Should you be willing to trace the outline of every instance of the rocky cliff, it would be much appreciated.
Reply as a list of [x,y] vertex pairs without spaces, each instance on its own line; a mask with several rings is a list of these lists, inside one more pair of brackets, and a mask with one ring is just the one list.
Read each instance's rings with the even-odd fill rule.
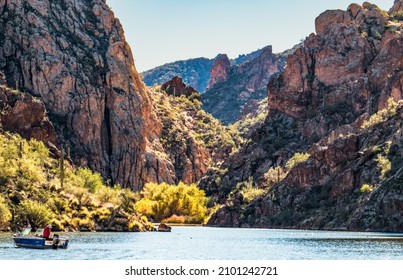
[[4,74],[0,71],[0,120],[1,128],[8,131],[19,134],[27,139],[35,139],[43,142],[54,149],[58,146],[58,143],[56,133],[52,124],[49,120],[43,102],[27,93],[24,93],[14,89],[7,87]]
[[[218,56],[212,59],[204,58],[197,58],[172,62],[143,72],[141,74],[146,85],[148,86],[161,85],[169,81],[176,76],[183,78],[184,83],[196,89],[199,93],[203,94],[207,89],[210,79],[210,75],[211,69],[215,62]],[[262,51],[264,49],[259,49],[248,54],[243,54],[234,59],[230,60],[231,65],[239,65],[251,60],[258,56]]]
[[81,165],[87,165],[99,172],[113,183],[118,183],[136,189],[141,188],[145,181],[160,181],[173,182],[175,178],[173,167],[164,157],[159,156],[162,149],[158,139],[162,127],[152,110],[152,105],[148,94],[136,71],[130,49],[125,40],[122,27],[109,8],[103,0],[86,1],[82,0],[43,1],[31,0],[2,0],[0,4],[0,69],[5,73],[7,85],[12,88],[16,88],[42,100],[56,129],[60,143],[70,145],[74,161]]
[[240,65],[236,65],[230,68],[228,62],[224,59],[217,61],[217,66],[212,68],[212,77],[209,88],[202,97],[203,103],[203,108],[224,123],[229,124],[233,123],[239,119],[243,108],[245,104],[252,100],[260,100],[267,96],[267,85],[270,79],[273,75],[283,71],[285,64],[285,56],[281,55],[273,54],[271,46],[266,46],[257,57]]
[[[311,34],[300,47],[288,59],[285,71],[269,83],[268,101],[269,113],[263,125],[254,131],[246,145],[223,165],[223,176],[209,170],[201,183],[209,194],[215,193],[217,201],[225,201],[228,194],[233,193],[225,205],[211,220],[211,224],[238,226],[264,226],[306,228],[316,228],[397,231],[403,231],[401,175],[401,108],[396,109],[393,102],[403,99],[401,81],[403,76],[401,59],[403,52],[401,7],[402,1],[397,1],[389,13],[367,2],[362,5],[351,4],[346,11],[339,10],[323,12],[316,20],[316,34]],[[254,200],[244,199],[247,186],[261,190]],[[306,156],[310,159],[299,162],[294,159]],[[221,184],[215,184],[219,176]],[[396,114],[388,114],[394,110]]]
[[218,83],[223,82],[225,82],[228,78],[231,65],[231,63],[227,55],[225,54],[219,54],[216,58],[214,63],[210,71],[210,78],[208,86],[208,88],[211,88]]

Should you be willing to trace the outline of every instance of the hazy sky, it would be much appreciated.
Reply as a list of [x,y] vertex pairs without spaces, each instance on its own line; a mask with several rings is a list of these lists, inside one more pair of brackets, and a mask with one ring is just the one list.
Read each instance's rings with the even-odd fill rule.
[[[121,22],[125,31],[126,39],[130,45],[134,55],[136,67],[139,72],[173,61],[199,57],[213,58],[220,53],[226,53],[230,58],[234,58],[241,54],[249,53],[267,45],[273,45],[273,52],[279,52],[291,47],[314,31],[314,20],[323,11],[329,9],[346,9],[353,0],[207,0],[107,0],[107,2]],[[392,7],[394,0],[372,0],[371,2],[386,10]]]

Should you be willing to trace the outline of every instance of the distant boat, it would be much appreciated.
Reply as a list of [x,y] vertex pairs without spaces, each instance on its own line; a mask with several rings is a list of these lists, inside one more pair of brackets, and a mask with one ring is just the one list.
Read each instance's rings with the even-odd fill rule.
[[31,235],[31,228],[26,228],[20,233],[14,235],[13,239],[16,247],[28,248],[39,249],[59,249],[57,248],[67,249],[69,242],[69,240],[56,234],[54,234],[52,238],[47,239],[42,237],[43,229],[38,229],[35,234],[36,235]]

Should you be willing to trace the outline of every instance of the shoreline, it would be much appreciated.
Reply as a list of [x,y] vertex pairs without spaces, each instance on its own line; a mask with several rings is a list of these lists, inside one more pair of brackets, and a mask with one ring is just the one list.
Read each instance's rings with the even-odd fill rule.
[[[284,228],[276,228],[254,227],[227,227],[207,225],[197,224],[188,224],[168,223],[164,223],[168,226],[173,227],[203,227],[207,228],[228,229],[236,229],[245,230],[249,229],[254,230],[287,230],[303,232],[305,231],[324,232],[331,232],[350,233],[371,234],[375,234],[394,235],[398,237],[403,237],[403,232],[398,232],[376,231],[358,231],[342,229],[306,229]],[[53,233],[57,234],[80,233],[137,233],[142,231],[122,231],[104,230],[98,231],[54,231]],[[11,233],[9,234],[16,233],[13,231],[6,231],[0,230],[0,234]],[[157,228],[160,223],[152,223]],[[142,232],[158,232],[156,231],[144,231]]]

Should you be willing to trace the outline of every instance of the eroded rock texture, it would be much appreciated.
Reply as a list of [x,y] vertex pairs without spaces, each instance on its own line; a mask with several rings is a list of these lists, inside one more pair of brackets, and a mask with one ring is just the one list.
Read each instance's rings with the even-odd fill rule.
[[217,59],[215,65],[212,69],[211,74],[210,87],[202,96],[204,110],[210,113],[225,124],[230,124],[236,122],[241,116],[243,107],[251,101],[264,99],[267,94],[267,85],[272,76],[279,73],[284,69],[285,59],[288,54],[273,54],[271,45],[263,48],[258,56],[242,64],[230,67],[228,59]]
[[[252,133],[249,143],[223,165],[223,176],[208,171],[201,184],[209,194],[218,193],[217,199],[222,201],[239,183],[253,179],[255,187],[266,188],[269,168],[284,167],[288,159],[297,152],[306,152],[310,154],[310,159],[288,171],[287,176],[276,184],[270,186],[266,194],[245,206],[242,196],[235,196],[211,219],[212,224],[239,226],[268,226],[283,227],[403,231],[401,208],[403,198],[400,183],[402,177],[401,142],[397,141],[401,134],[401,109],[397,115],[370,131],[360,128],[369,115],[386,107],[390,98],[396,101],[403,99],[402,78],[402,60],[403,54],[402,27],[403,23],[399,15],[401,1],[397,1],[389,13],[367,2],[362,5],[351,4],[346,11],[325,11],[316,20],[316,34],[311,34],[304,42],[288,59],[285,71],[269,83],[268,98],[269,114],[264,124]],[[380,175],[381,161],[386,158],[391,164],[391,168],[385,176]],[[373,192],[367,194],[360,189],[365,183],[374,186]],[[221,178],[220,184],[214,184],[217,177]],[[397,142],[393,149],[384,149]]]
[[13,88],[18,88],[42,100],[56,129],[61,144],[70,144],[74,161],[81,165],[88,165],[113,183],[118,183],[139,190],[146,181],[160,181],[173,182],[175,176],[172,165],[157,153],[162,149],[158,140],[161,126],[151,109],[151,102],[146,89],[137,74],[130,49],[125,40],[122,27],[104,1],[65,0],[55,1],[21,0],[2,0],[0,4],[0,68],[4,71],[8,85]]

